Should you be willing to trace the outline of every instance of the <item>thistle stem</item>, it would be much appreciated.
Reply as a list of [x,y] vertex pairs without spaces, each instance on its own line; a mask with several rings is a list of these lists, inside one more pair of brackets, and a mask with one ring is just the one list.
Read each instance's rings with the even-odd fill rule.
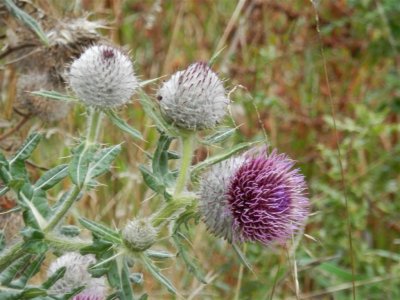
[[[63,218],[75,201],[79,194],[82,189],[84,189],[84,186],[80,187],[75,184],[67,198],[62,205],[55,214],[50,220],[48,224],[44,230],[45,232],[49,232],[55,228]],[[100,131],[100,127],[102,116],[102,112],[91,107],[88,110],[89,117],[88,118],[86,139],[85,142],[85,148],[86,150],[90,145],[95,144]]]
[[62,238],[53,234],[46,234],[45,239],[53,248],[58,249],[64,251],[78,251],[83,248],[88,246],[91,245],[91,242],[87,242],[83,240]]
[[194,205],[196,197],[193,195],[190,195],[182,197],[176,198],[168,202],[167,203],[162,209],[153,215],[152,220],[152,225],[157,228],[164,224],[165,222],[169,222],[170,221],[172,216],[175,214],[179,213],[179,210],[184,208],[190,205]]
[[95,143],[96,143],[100,130],[101,120],[103,115],[102,111],[90,107],[89,109],[88,107],[88,112],[89,116],[87,122],[87,124],[86,145],[89,146]]
[[74,185],[73,189],[71,191],[68,196],[65,200],[62,205],[57,211],[53,217],[50,220],[48,224],[44,229],[44,232],[49,232],[55,228],[68,211],[75,201],[79,194],[81,190],[78,186]]
[[180,195],[183,191],[186,185],[189,171],[191,164],[194,147],[194,134],[190,133],[189,133],[187,134],[186,134],[181,137],[182,141],[182,156],[180,169],[175,188],[174,197],[175,198]]

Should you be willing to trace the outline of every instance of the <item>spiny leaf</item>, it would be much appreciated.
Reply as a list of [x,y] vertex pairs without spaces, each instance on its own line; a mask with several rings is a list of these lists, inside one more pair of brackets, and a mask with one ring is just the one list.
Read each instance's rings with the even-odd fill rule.
[[28,280],[38,273],[43,262],[45,258],[45,255],[40,255],[33,261],[32,261],[20,276],[16,282],[13,282],[13,285],[17,287],[23,288],[27,284]]
[[46,289],[46,290],[53,286],[57,281],[63,277],[66,271],[66,267],[64,266],[58,269],[42,284],[42,288]]
[[25,160],[30,157],[30,156],[34,150],[36,148],[42,137],[42,134],[38,133],[33,133],[26,139],[22,146],[18,149],[16,153],[9,162],[10,167],[18,160]]
[[85,218],[79,218],[79,220],[80,224],[101,238],[107,241],[118,244],[121,244],[122,242],[121,238],[119,234],[113,230],[105,226]]
[[132,127],[126,122],[117,115],[113,110],[109,109],[104,111],[107,116],[108,116],[112,123],[125,132],[131,135],[133,138],[143,140],[143,137],[139,131]]
[[156,250],[146,250],[146,255],[151,258],[154,259],[166,259],[175,257],[176,255],[172,253],[166,251]]
[[211,135],[206,137],[202,142],[203,143],[207,145],[210,145],[218,143],[223,141],[227,139],[235,133],[236,129],[237,128],[222,127],[224,128],[221,128],[217,129],[217,131]]
[[5,270],[0,273],[0,284],[3,285],[8,285],[21,270],[22,268],[28,264],[32,256],[31,254],[26,254],[19,259],[13,262],[11,262],[11,265]]
[[45,33],[38,22],[28,14],[22,10],[16,5],[14,3],[12,0],[4,0],[4,2],[7,8],[11,13],[13,15],[19,20],[23,23],[35,33],[45,45],[49,45],[49,42],[47,37]]
[[176,289],[173,285],[169,280],[169,279],[162,274],[159,268],[155,266],[149,257],[148,257],[144,254],[143,253],[140,257],[142,258],[142,261],[147,269],[152,275],[152,276],[167,288],[170,292],[174,294],[179,295],[178,291]]
[[70,103],[76,103],[80,100],[72,96],[60,93],[56,91],[52,91],[40,90],[41,91],[37,91],[29,92],[34,95],[43,97],[48,98],[54,100],[62,101]]
[[182,234],[179,232],[175,232],[172,237],[176,247],[177,247],[178,251],[178,255],[184,262],[189,272],[193,274],[199,281],[205,284],[207,283],[207,282],[202,270],[196,264],[193,258],[189,254],[184,244],[183,237],[182,239]]
[[131,285],[129,268],[126,261],[124,261],[121,272],[120,281],[121,279],[121,292],[123,293],[123,297],[128,300],[133,299],[134,299],[133,294],[132,285]]
[[201,162],[194,166],[191,173],[193,179],[201,170],[222,161],[247,148],[257,143],[259,143],[259,141],[255,141],[257,142],[247,142],[238,144],[232,147],[225,150],[220,153],[209,158]]
[[246,267],[252,272],[254,273],[253,269],[251,265],[248,261],[247,259],[240,249],[237,245],[233,243],[232,246],[234,250],[242,264]]
[[145,166],[141,165],[140,164],[139,169],[142,174],[142,176],[146,185],[154,191],[158,193],[162,193],[165,189],[165,187],[159,178],[157,177],[149,170]]
[[62,164],[44,173],[38,180],[35,184],[34,186],[34,190],[42,189],[43,190],[47,190],[54,186],[64,178],[68,175],[68,165],[66,164]]
[[90,166],[88,174],[88,178],[92,179],[101,175],[109,170],[112,163],[120,152],[121,150],[121,145],[117,145],[103,149],[97,153],[94,157],[93,161]]
[[157,127],[160,131],[165,133],[172,137],[180,136],[176,129],[167,123],[161,115],[157,107],[156,106],[145,92],[141,89],[140,88],[139,94],[140,98],[140,102],[147,116],[149,116],[153,121]]
[[89,165],[93,158],[96,149],[95,145],[88,146],[84,143],[83,143],[77,147],[69,166],[69,172],[72,182],[78,186],[78,187],[82,187],[86,179],[89,169]]
[[6,186],[2,187],[0,189],[0,196],[2,196],[8,192],[9,190],[10,189]]

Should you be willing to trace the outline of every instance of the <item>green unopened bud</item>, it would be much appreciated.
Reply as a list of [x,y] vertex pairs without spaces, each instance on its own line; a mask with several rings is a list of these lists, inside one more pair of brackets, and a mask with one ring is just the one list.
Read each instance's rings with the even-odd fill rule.
[[123,230],[122,234],[125,245],[131,250],[136,251],[143,251],[147,249],[153,245],[157,237],[157,230],[152,226],[151,222],[147,219],[136,219],[131,221],[127,224]]

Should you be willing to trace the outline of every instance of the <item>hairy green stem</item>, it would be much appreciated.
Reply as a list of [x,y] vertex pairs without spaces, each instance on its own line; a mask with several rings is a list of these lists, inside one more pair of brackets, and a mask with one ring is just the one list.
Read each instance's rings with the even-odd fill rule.
[[191,164],[194,147],[194,135],[193,133],[189,133],[182,136],[182,155],[180,169],[176,184],[174,193],[174,197],[178,196],[183,192],[187,182],[187,179],[189,171]]
[[[80,191],[84,189],[84,186],[80,187],[75,184],[72,190],[65,201],[64,201],[62,205],[55,214],[50,220],[48,224],[44,230],[45,232],[49,232],[55,228],[63,218],[75,201],[78,196]],[[91,145],[95,143],[99,134],[102,115],[102,112],[93,108],[88,108],[89,118],[88,116],[87,133],[85,143],[85,148],[87,148]]]
[[68,238],[68,239],[52,234],[46,234],[45,239],[53,248],[64,251],[78,251],[83,248],[88,246],[92,244],[89,242],[75,238]]
[[99,136],[101,121],[103,115],[102,111],[89,107],[88,110],[89,115],[87,124],[88,128],[87,127],[86,141],[86,145],[89,146],[92,144],[96,143],[97,137]]
[[157,228],[164,224],[164,223],[168,222],[172,219],[171,217],[178,213],[182,209],[190,205],[194,205],[196,197],[193,195],[187,195],[189,196],[185,196],[177,198],[176,198],[166,203],[166,205],[159,211],[153,215],[152,220],[152,225]]
[[49,232],[55,228],[68,211],[75,201],[79,194],[81,190],[78,186],[74,185],[74,186],[70,193],[61,206],[50,220],[46,227],[44,228],[44,232]]

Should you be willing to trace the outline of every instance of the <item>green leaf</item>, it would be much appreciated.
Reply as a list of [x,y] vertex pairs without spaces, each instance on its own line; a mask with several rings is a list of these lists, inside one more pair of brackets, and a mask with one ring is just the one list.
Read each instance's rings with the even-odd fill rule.
[[21,232],[22,237],[23,235],[24,240],[43,240],[43,239],[45,236],[43,232],[34,228],[30,227],[25,227]]
[[232,246],[239,259],[241,263],[251,271],[254,273],[254,272],[251,265],[248,261],[247,259],[240,249],[237,244],[232,243]]
[[21,160],[17,160],[11,165],[10,166],[9,173],[12,177],[12,179],[9,184],[9,186],[13,188],[18,190],[21,186],[20,185],[21,182],[28,182],[29,180],[28,175],[25,164],[25,161]]
[[44,290],[40,288],[34,287],[26,289],[25,288],[21,296],[21,299],[38,299],[38,297],[45,296],[47,295],[47,292]]
[[217,131],[211,135],[206,137],[202,142],[203,143],[209,145],[219,143],[227,139],[232,136],[235,133],[236,129],[237,128],[222,127],[224,128],[221,128],[217,129]]
[[113,246],[113,244],[109,242],[107,242],[103,240],[99,237],[98,236],[94,236],[92,244],[81,249],[80,252],[83,255],[90,254],[94,254],[99,258],[104,257],[108,258],[108,256],[106,256],[107,252],[112,250]]
[[58,183],[68,175],[68,166],[67,164],[63,164],[53,168],[43,174],[37,181],[34,185],[34,190],[42,189],[43,190],[47,190],[54,186]]
[[139,84],[141,88],[142,88],[148,85],[158,81],[160,79],[164,77],[165,76],[161,76],[161,77],[151,79],[143,81],[142,80]]
[[6,158],[3,153],[0,152],[0,166],[4,166],[6,167],[8,166],[8,162]]
[[120,152],[121,152],[121,145],[117,145],[103,149],[97,153],[94,157],[93,161],[90,166],[88,174],[88,178],[92,179],[101,175],[108,171],[110,168],[112,163]]
[[227,159],[228,158],[241,151],[257,143],[259,143],[259,141],[255,141],[257,142],[247,142],[238,144],[232,147],[228,148],[220,153],[205,160],[199,163],[193,167],[191,174],[192,178],[196,178],[194,177],[202,170],[212,165]]
[[132,127],[117,115],[113,110],[109,109],[104,111],[105,113],[110,119],[112,123],[123,131],[129,134],[134,138],[137,139],[144,140],[143,137],[139,131]]
[[131,282],[130,277],[130,273],[129,268],[126,261],[124,261],[123,264],[121,272],[121,291],[123,294],[123,298],[129,300],[134,299],[133,294]]
[[4,0],[5,5],[8,10],[9,10],[11,14],[33,31],[46,46],[50,44],[47,37],[45,33],[38,22],[28,14],[22,10],[16,5],[14,3],[12,0]]
[[72,96],[63,94],[56,91],[52,91],[40,90],[41,91],[37,91],[29,92],[34,95],[43,97],[48,98],[54,100],[62,101],[71,103],[72,102],[76,103],[79,102],[79,99]]
[[226,46],[223,47],[213,54],[213,55],[210,59],[208,64],[210,65],[208,66],[212,66],[219,57],[222,52],[226,49]]
[[59,230],[62,235],[69,237],[74,237],[79,236],[79,235],[81,231],[79,227],[72,225],[63,225]]
[[23,290],[17,289],[13,289],[5,287],[0,286],[0,299],[11,300],[21,300]]
[[10,168],[16,161],[21,160],[25,160],[29,158],[39,143],[42,137],[42,134],[38,133],[33,133],[26,139],[22,146],[18,149],[16,153],[9,162]]
[[113,230],[105,226],[85,218],[79,218],[79,220],[80,224],[95,234],[100,238],[115,244],[121,244],[122,240],[119,234]]
[[13,282],[13,286],[15,286],[21,288],[25,287],[25,286],[30,278],[31,279],[34,275],[38,273],[43,262],[45,258],[45,255],[39,255],[35,260],[31,261],[27,268],[26,268],[20,276],[17,281]]
[[78,287],[74,289],[70,292],[67,293],[62,296],[58,296],[57,300],[69,300],[74,298],[72,297],[78,294],[84,290],[85,288],[85,286],[80,286],[82,287]]
[[22,189],[20,193],[18,199],[21,206],[25,207],[23,214],[25,223],[30,226],[41,229],[46,227],[47,223],[46,219],[51,213],[47,200],[42,193],[35,193],[34,195],[30,194],[30,187],[27,183]]
[[65,266],[56,270],[53,275],[52,275],[42,284],[42,288],[47,290],[53,286],[57,281],[63,277],[66,271],[66,267]]
[[351,271],[346,270],[340,267],[333,263],[326,262],[319,265],[318,268],[344,281],[361,280],[366,279],[365,276],[356,276],[356,278],[353,278]]
[[155,279],[165,286],[168,290],[169,291],[174,294],[179,295],[178,291],[176,289],[173,285],[169,280],[169,279],[164,276],[161,272],[159,268],[154,265],[150,258],[143,254],[139,257],[141,257],[143,263],[147,269],[152,275]]
[[30,240],[24,243],[24,251],[28,253],[35,254],[44,254],[47,250],[48,252],[49,247],[46,241],[42,240]]
[[159,176],[164,177],[168,172],[168,161],[169,155],[168,150],[171,143],[174,138],[172,138],[164,134],[161,134],[158,142],[156,150],[154,153],[152,161],[152,165],[153,173],[157,176]]
[[146,250],[146,252],[145,252],[147,256],[153,259],[167,259],[171,258],[176,257],[176,255],[172,253],[166,251],[154,250]]
[[9,184],[12,179],[12,177],[7,168],[4,167],[0,167],[0,178],[3,182],[4,183],[8,185],[9,185]]
[[158,177],[157,177],[149,170],[145,166],[141,165],[140,164],[139,169],[146,184],[146,185],[154,191],[158,193],[162,193],[165,189],[165,187]]
[[207,283],[207,282],[202,270],[198,267],[193,258],[189,254],[185,245],[184,244],[184,240],[185,240],[181,232],[176,231],[172,236],[173,240],[178,251],[178,255],[177,256],[181,258],[185,264],[189,272],[193,274],[199,281],[205,284]]
[[180,135],[179,134],[177,130],[166,122],[159,112],[159,110],[146,93],[141,89],[139,90],[140,102],[147,116],[151,118],[157,127],[160,131],[167,134],[172,137],[176,137]]
[[35,192],[33,186],[25,183],[18,195],[18,203],[24,208],[24,212],[23,212],[25,224],[35,228],[44,228],[47,224],[47,219],[51,214],[51,210],[48,204],[45,191],[39,190]]
[[83,143],[77,147],[75,151],[72,159],[69,165],[69,172],[72,182],[78,186],[78,187],[82,187],[86,179],[89,169],[89,165],[93,158],[97,146],[93,145],[88,146],[84,143]]
[[143,282],[143,274],[141,273],[134,273],[130,274],[130,281],[135,284],[141,285]]
[[0,196],[2,196],[6,194],[9,190],[10,189],[6,186],[4,186],[0,188]]
[[21,270],[21,269],[29,263],[33,255],[29,254],[25,254],[25,255],[13,262],[11,262],[11,266],[10,264],[7,269],[6,269],[0,273],[0,284],[3,285],[9,285],[10,283],[14,278]]
[[181,157],[179,153],[174,151],[169,150],[168,153],[168,160],[173,160],[180,159]]

